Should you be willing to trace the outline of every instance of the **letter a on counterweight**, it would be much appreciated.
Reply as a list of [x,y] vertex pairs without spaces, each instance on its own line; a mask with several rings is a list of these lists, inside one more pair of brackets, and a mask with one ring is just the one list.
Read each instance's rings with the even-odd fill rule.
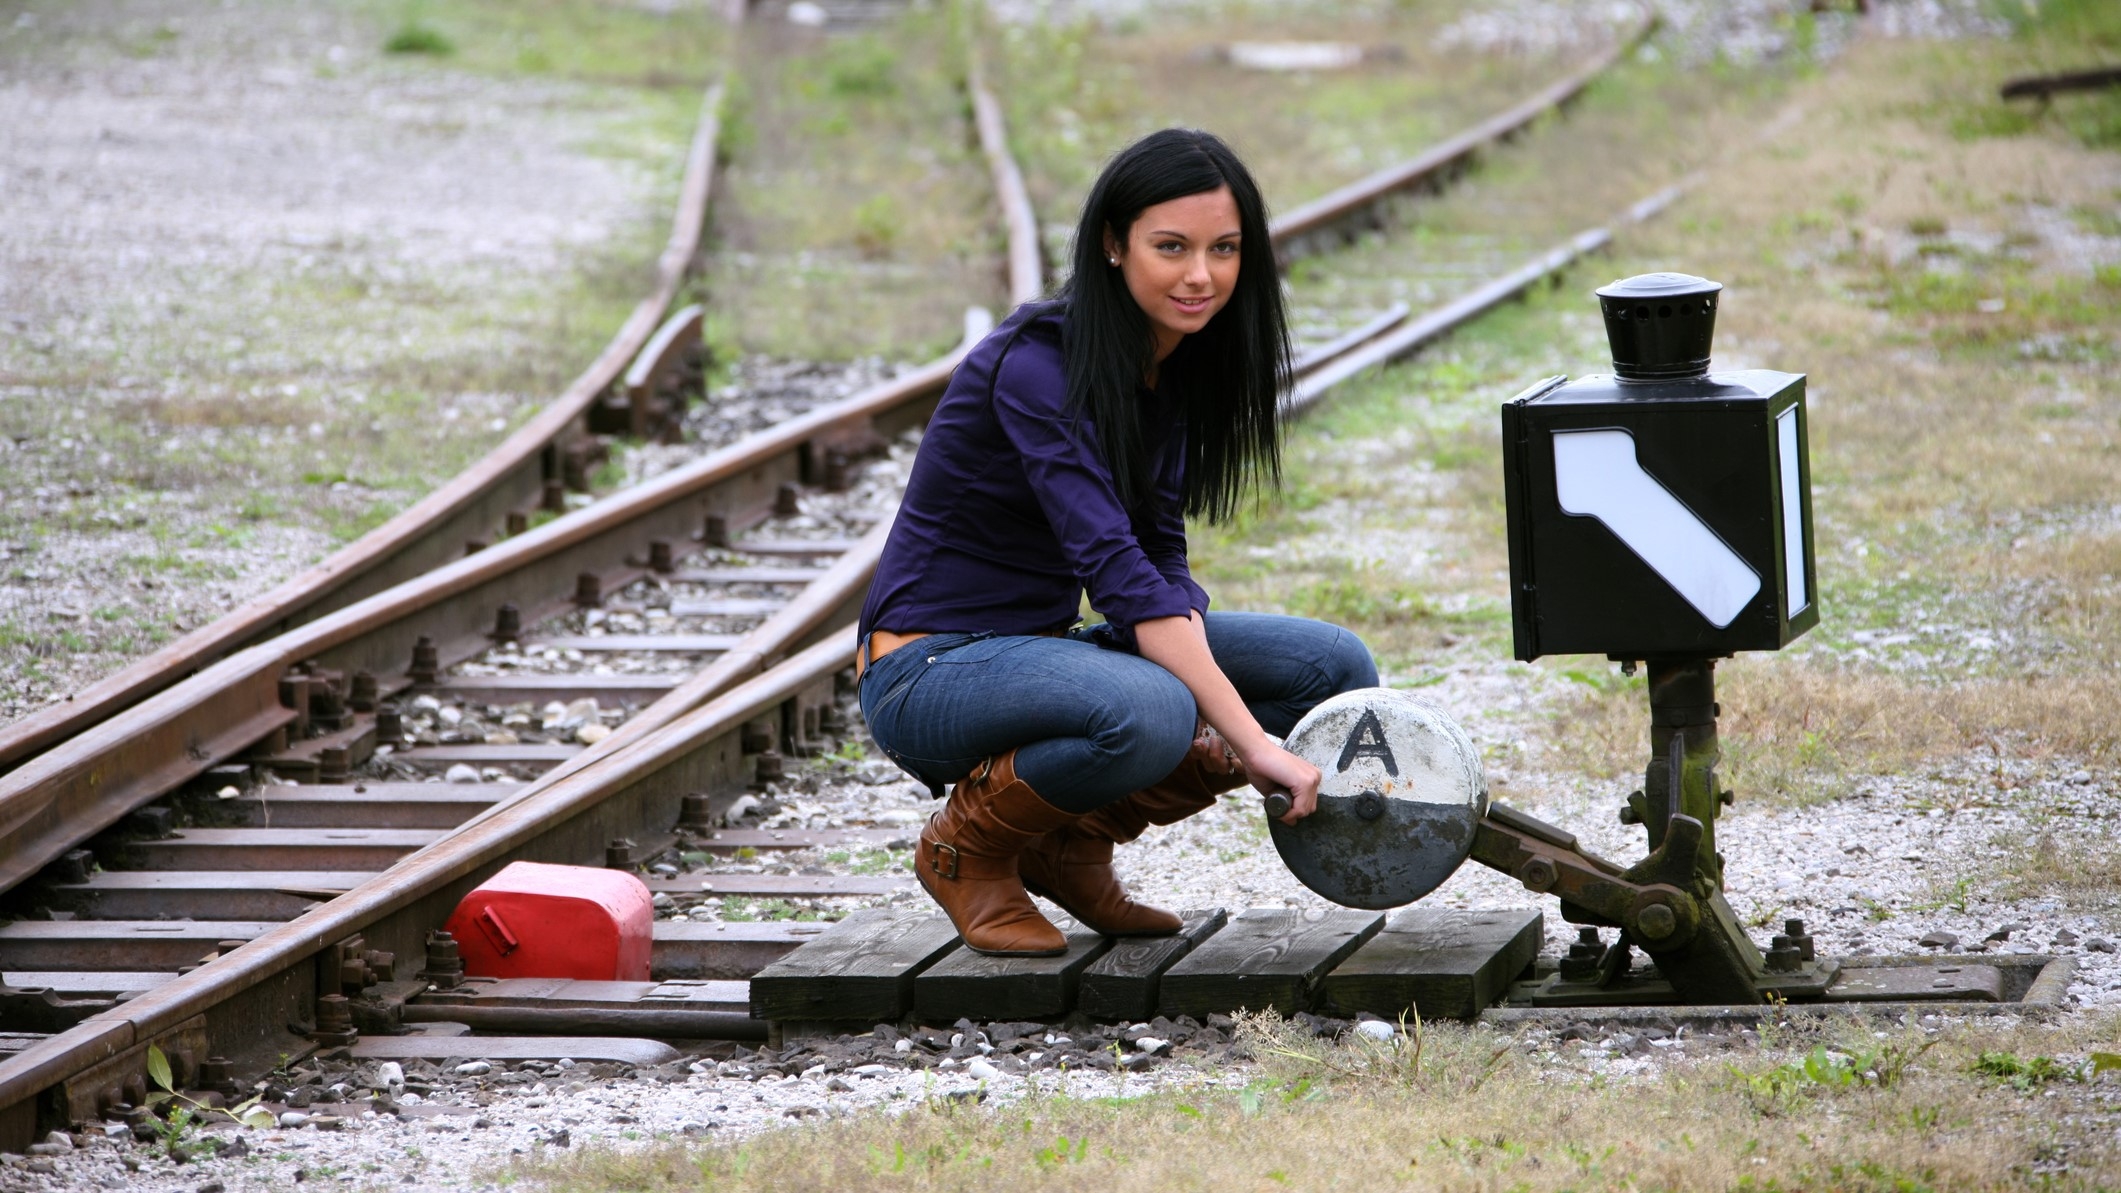
[[1365,708],[1345,743],[1338,762],[1337,772],[1345,772],[1357,758],[1366,756],[1379,759],[1390,777],[1398,777],[1396,762],[1376,713],[1373,709]]

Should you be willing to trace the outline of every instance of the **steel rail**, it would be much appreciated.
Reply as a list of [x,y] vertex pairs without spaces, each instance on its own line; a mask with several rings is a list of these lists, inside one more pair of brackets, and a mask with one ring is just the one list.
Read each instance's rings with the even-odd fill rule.
[[1007,274],[1011,303],[1017,305],[1040,298],[1045,289],[1045,276],[1036,215],[1021,169],[1009,149],[1003,108],[985,84],[974,40],[968,37],[967,89],[979,138],[1005,218],[1007,238]]
[[[1298,378],[1283,406],[1285,414],[1300,414],[1316,403],[1328,389],[1358,374],[1407,355],[1563,271],[1581,259],[1608,246],[1615,235],[1610,227],[1598,226],[1579,233],[1507,273],[1482,284],[1411,321],[1397,308],[1372,322],[1378,333],[1357,344],[1344,338],[1324,347],[1341,349]],[[1616,223],[1636,225],[1664,211],[1692,185],[1690,180],[1663,189],[1627,208]]]
[[[780,482],[796,478],[807,444],[851,427],[909,425],[925,416],[924,402],[938,395],[959,358],[985,330],[983,311],[963,343],[948,356],[860,394],[823,406],[471,556],[467,556],[235,654],[59,745],[0,778],[0,890],[9,889],[77,843],[286,723],[277,685],[286,669],[307,660],[389,676],[401,672],[414,633],[434,637],[445,665],[484,648],[491,611],[520,597],[525,583],[544,579],[543,590],[563,592],[582,571],[634,577],[647,570],[631,558],[645,537],[688,538],[710,504],[739,521],[768,507]],[[568,600],[556,596],[522,611],[527,622],[564,609]]]
[[287,1001],[306,1007],[308,990],[286,988],[315,955],[345,937],[360,933],[407,957],[420,954],[425,931],[444,920],[457,900],[510,859],[580,862],[586,842],[599,843],[638,823],[672,823],[681,795],[732,779],[729,769],[744,724],[849,664],[854,646],[850,629],[820,642],[686,715],[497,810],[473,827],[438,840],[327,904],[271,929],[210,963],[0,1061],[0,1113],[34,1098],[44,1090],[262,987],[268,1005],[248,1016],[258,1024],[286,1023]]
[[1479,152],[1514,135],[1550,111],[1557,110],[1582,93],[1596,79],[1646,40],[1659,23],[1654,14],[1646,14],[1632,31],[1580,69],[1504,111],[1442,141],[1403,162],[1336,189],[1285,214],[1272,223],[1271,234],[1278,252],[1292,253],[1294,243],[1402,191],[1436,182],[1469,164]]
[[476,463],[362,537],[267,592],[57,703],[0,729],[0,770],[9,769],[245,647],[351,604],[440,565],[462,552],[465,539],[486,537],[510,512],[534,505],[553,469],[559,443],[581,427],[592,406],[617,383],[663,322],[699,252],[711,193],[725,87],[719,80],[706,91],[689,151],[670,235],[657,261],[655,283],[597,357],[556,399]]
[[[840,668],[818,666],[821,659],[852,657],[851,644],[800,656],[767,682],[758,678],[772,663],[850,618],[864,594],[889,527],[882,522],[792,601],[746,635],[738,646],[621,726],[612,735],[459,827],[452,835],[411,855],[319,908],[286,923],[210,964],[21,1053],[0,1067],[0,1108],[17,1102],[18,1082],[37,1088],[110,1058],[302,964],[331,942],[354,933],[377,935],[374,920],[430,897],[440,883],[469,887],[514,856],[526,826],[548,823],[601,802],[611,793],[582,776],[662,733],[739,684],[765,682],[764,690],[780,694],[763,704],[739,701],[735,730],[758,712]],[[743,1016],[705,1017],[695,1010],[668,1021],[687,1030],[749,1033]],[[727,705],[705,726],[689,725],[677,740],[691,743],[729,733]],[[581,837],[571,837],[561,860],[579,860]],[[502,1015],[518,1028],[537,1020],[536,1013]]]

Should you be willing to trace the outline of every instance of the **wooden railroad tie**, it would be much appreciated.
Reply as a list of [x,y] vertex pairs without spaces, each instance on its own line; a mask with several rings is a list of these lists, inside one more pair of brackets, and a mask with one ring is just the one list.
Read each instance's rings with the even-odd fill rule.
[[1179,934],[1114,940],[1061,920],[1069,947],[1057,957],[994,958],[965,950],[945,918],[934,912],[875,908],[859,911],[774,961],[750,978],[750,1014],[799,1036],[897,1022],[909,1016],[923,1022],[1055,1020],[1076,1012],[1105,1022],[1257,1010],[1470,1019],[1497,1000],[1536,958],[1544,939],[1543,916],[1537,910],[1473,911],[1410,907],[1389,913],[1344,910],[1252,909],[1233,914],[1217,909],[1187,911]]

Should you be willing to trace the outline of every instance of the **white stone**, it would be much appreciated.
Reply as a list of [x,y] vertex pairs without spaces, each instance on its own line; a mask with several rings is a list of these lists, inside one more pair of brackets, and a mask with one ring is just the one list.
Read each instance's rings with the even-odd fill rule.
[[792,24],[813,28],[822,27],[829,22],[829,14],[826,9],[811,0],[797,0],[787,8],[786,19]]
[[1241,68],[1272,72],[1325,71],[1346,69],[1360,63],[1363,57],[1363,47],[1351,43],[1290,41],[1286,42],[1236,42],[1229,45],[1227,52],[1232,64]]
[[966,1065],[965,1072],[977,1081],[990,1081],[1000,1076],[1000,1070],[983,1057],[973,1059]]
[[288,1111],[279,1115],[277,1120],[280,1127],[287,1129],[298,1129],[306,1125],[311,1118],[308,1114],[298,1111]]
[[458,1065],[453,1069],[456,1074],[464,1076],[478,1076],[485,1075],[491,1072],[492,1066],[490,1062],[483,1060],[473,1060]]
[[1396,1038],[1400,1032],[1394,1025],[1381,1020],[1373,1020],[1360,1021],[1355,1027],[1358,1034],[1373,1041],[1387,1042]]
[[448,768],[444,776],[446,782],[459,784],[476,783],[482,782],[478,768],[460,762]]
[[594,745],[609,737],[613,732],[612,728],[599,722],[591,722],[583,725],[577,730],[575,735],[578,741],[586,745]]

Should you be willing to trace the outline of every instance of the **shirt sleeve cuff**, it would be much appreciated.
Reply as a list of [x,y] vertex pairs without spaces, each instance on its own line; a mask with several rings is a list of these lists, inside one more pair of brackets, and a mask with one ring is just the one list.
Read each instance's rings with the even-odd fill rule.
[[1206,595],[1195,585],[1180,585],[1167,582],[1157,591],[1130,595],[1098,610],[1112,625],[1130,628],[1143,621],[1166,617],[1187,617],[1197,609],[1205,613]]

